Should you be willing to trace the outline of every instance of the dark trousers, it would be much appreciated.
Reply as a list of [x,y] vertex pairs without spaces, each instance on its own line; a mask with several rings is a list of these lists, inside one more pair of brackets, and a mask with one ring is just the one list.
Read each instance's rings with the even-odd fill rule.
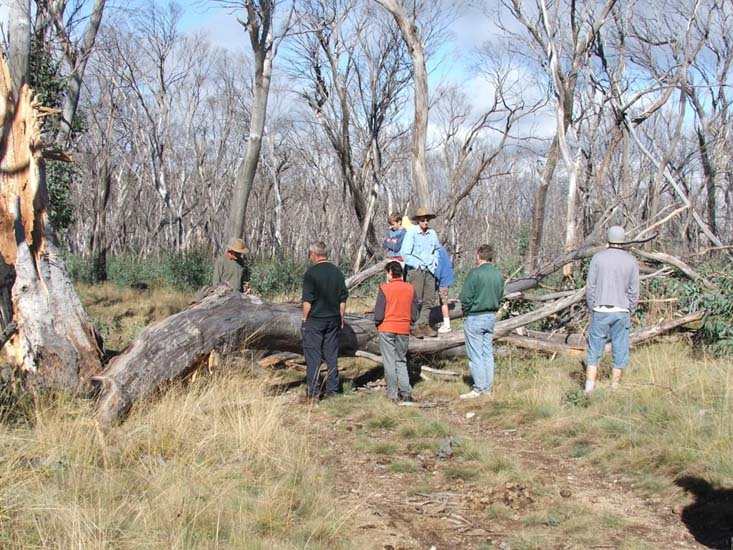
[[326,395],[336,394],[339,385],[338,360],[340,324],[340,317],[323,319],[309,318],[302,325],[302,330],[303,349],[307,367],[306,375],[307,381],[307,393],[309,397],[315,397],[320,394],[319,375],[322,362],[326,362],[328,370],[326,382]]
[[436,291],[437,284],[436,279],[429,271],[418,269],[408,269],[407,274],[407,281],[413,285],[417,297],[419,312],[419,317],[415,325],[416,327],[429,326],[430,314],[432,308],[436,303],[437,292]]

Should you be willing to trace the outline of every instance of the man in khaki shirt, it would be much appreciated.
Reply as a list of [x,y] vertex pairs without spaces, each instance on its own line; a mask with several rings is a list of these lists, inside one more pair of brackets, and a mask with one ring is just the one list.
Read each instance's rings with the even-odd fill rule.
[[231,239],[223,255],[217,259],[214,268],[213,279],[212,284],[215,286],[219,284],[225,284],[231,288],[240,292],[243,290],[243,286],[245,273],[245,262],[244,255],[249,252],[242,239]]

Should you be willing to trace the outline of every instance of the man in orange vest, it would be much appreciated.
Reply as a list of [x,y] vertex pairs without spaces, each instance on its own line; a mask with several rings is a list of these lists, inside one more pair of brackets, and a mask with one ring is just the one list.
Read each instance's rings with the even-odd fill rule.
[[412,284],[403,281],[403,269],[398,261],[391,261],[386,266],[387,282],[380,286],[374,311],[374,317],[379,333],[379,343],[384,365],[384,376],[387,387],[388,398],[392,401],[412,401],[406,358],[411,325],[418,319],[418,305],[416,293]]

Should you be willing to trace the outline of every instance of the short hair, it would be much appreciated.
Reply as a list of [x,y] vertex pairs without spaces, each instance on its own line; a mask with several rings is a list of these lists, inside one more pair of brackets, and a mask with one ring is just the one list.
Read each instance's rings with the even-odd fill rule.
[[401,213],[396,211],[390,214],[388,218],[388,222],[391,223],[395,223],[400,222],[401,224],[403,217]]
[[310,243],[309,247],[309,251],[317,256],[328,257],[329,251],[326,244],[322,241],[315,241]]
[[483,244],[478,247],[477,252],[478,257],[482,260],[487,262],[491,262],[494,257],[494,250],[492,244]]
[[386,264],[385,269],[386,272],[390,273],[393,278],[402,278],[403,274],[403,269],[401,264],[397,261],[391,261]]

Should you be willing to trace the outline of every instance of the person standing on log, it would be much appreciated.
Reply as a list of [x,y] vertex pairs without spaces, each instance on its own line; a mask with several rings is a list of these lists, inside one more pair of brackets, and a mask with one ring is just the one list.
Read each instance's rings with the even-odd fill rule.
[[418,224],[417,228],[407,232],[403,241],[400,253],[405,262],[407,271],[407,281],[413,285],[417,296],[419,311],[419,317],[412,335],[420,338],[427,336],[436,337],[437,333],[429,324],[430,309],[435,305],[437,290],[437,283],[435,275],[438,264],[440,243],[435,231],[429,228],[429,221],[437,217],[427,209],[420,207],[412,218]]
[[438,290],[438,295],[440,303],[443,322],[441,326],[438,330],[438,333],[447,333],[451,332],[449,309],[449,287],[453,285],[454,281],[454,277],[452,264],[450,256],[445,246],[441,245],[439,251],[439,257],[438,266],[436,271],[436,275]]
[[402,220],[403,216],[398,212],[393,212],[388,218],[389,227],[383,243],[383,245],[387,251],[386,253],[387,259],[397,261],[404,265],[402,257],[400,255],[400,250],[406,233],[406,229],[402,227]]
[[234,290],[243,292],[244,284],[248,277],[246,261],[244,255],[248,253],[249,249],[245,246],[243,240],[238,238],[230,240],[223,255],[216,260],[212,281],[214,286],[221,284],[225,284]]
[[335,395],[339,386],[338,360],[339,342],[339,333],[343,329],[346,302],[348,293],[343,273],[328,260],[328,249],[323,241],[310,243],[309,250],[309,258],[311,265],[304,275],[302,297],[302,324],[301,329],[303,344],[303,349],[307,367],[307,388],[306,401],[312,403],[320,399],[319,375],[321,363],[325,360],[328,370],[324,397],[331,397]]
[[460,298],[464,320],[464,331],[470,372],[473,379],[473,387],[471,391],[460,395],[460,399],[470,399],[492,394],[494,371],[493,336],[496,316],[504,291],[504,277],[492,264],[494,253],[491,244],[483,244],[478,248],[475,259],[477,266],[469,272],[460,294]]
[[412,390],[407,369],[407,353],[411,323],[418,318],[418,305],[414,287],[409,283],[403,281],[403,269],[398,261],[391,261],[385,266],[387,282],[380,286],[374,310],[374,319],[378,328],[380,349],[384,364],[384,376],[387,387],[387,396],[392,402],[403,401],[407,402],[412,401],[411,393]]
[[629,353],[629,339],[631,324],[631,318],[638,304],[639,294],[639,266],[634,256],[624,250],[625,232],[622,226],[611,226],[607,232],[608,248],[596,254],[592,257],[586,282],[586,301],[591,314],[591,320],[588,332],[585,391],[586,395],[594,390],[598,365],[607,340],[611,340],[613,363],[611,390],[615,391],[618,387],[622,374],[628,363]]

